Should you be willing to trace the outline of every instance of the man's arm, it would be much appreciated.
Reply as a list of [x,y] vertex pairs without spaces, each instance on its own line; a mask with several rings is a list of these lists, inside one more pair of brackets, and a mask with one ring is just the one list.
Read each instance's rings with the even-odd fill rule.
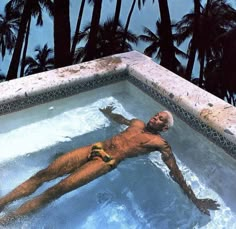
[[170,146],[166,143],[162,150],[161,149],[162,159],[166,165],[167,165],[170,170],[170,175],[174,181],[178,183],[184,192],[189,198],[196,206],[199,210],[205,214],[210,215],[210,213],[208,209],[215,210],[219,209],[219,205],[216,201],[209,199],[198,199],[195,195],[190,185],[187,185],[187,184],[176,162],[176,160],[171,150]]
[[131,122],[131,120],[126,119],[126,118],[119,114],[118,114],[111,112],[115,109],[114,107],[110,105],[111,106],[104,107],[106,108],[101,108],[99,109],[103,114],[109,118],[110,118],[114,121],[115,121],[120,124],[124,124],[125,125],[130,126]]

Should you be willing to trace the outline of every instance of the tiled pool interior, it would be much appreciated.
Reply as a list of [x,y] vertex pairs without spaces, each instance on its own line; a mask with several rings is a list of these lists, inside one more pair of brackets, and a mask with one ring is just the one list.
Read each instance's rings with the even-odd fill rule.
[[[127,80],[136,86],[144,92],[176,114],[189,125],[203,134],[225,150],[229,154],[236,159],[236,108],[200,89],[156,64],[143,55],[135,51],[125,54],[117,55],[86,63],[39,74],[27,78],[16,80],[20,82],[10,82],[0,85],[0,91],[4,91],[0,100],[0,114],[5,114],[39,104],[69,96],[116,82]],[[158,77],[163,77],[160,83]],[[173,77],[168,80],[167,76]],[[175,85],[174,89],[171,85]],[[179,92],[180,96],[176,96]],[[185,88],[190,88],[189,91]]]
[[[78,65],[43,73],[17,80],[0,84],[1,99],[0,100],[0,114],[3,115],[15,112],[30,107],[74,95],[107,85],[119,82],[126,81],[135,86],[171,111],[190,126],[205,136],[210,140],[222,148],[220,155],[226,163],[232,159],[236,159],[236,112],[235,108],[221,100],[201,90],[151,61],[150,59],[137,52],[132,52],[102,59]],[[217,164],[216,168],[224,174],[223,161],[222,164]],[[230,204],[232,192],[228,197],[224,197]],[[230,181],[227,177],[229,188],[230,190]],[[222,195],[228,194],[224,191]],[[206,155],[207,160],[210,155]],[[229,172],[233,172],[233,169]]]
[[[14,223],[5,228],[27,228],[30,224],[35,228],[151,228],[159,227],[164,228],[207,228],[226,227],[234,225],[236,206],[232,200],[236,191],[235,178],[236,162],[220,148],[183,122],[174,115],[175,125],[164,137],[169,141],[178,160],[179,165],[187,181],[192,186],[198,197],[207,197],[215,199],[221,204],[221,210],[211,213],[211,218],[201,214],[183,193],[177,184],[169,177],[167,167],[162,161],[158,152],[154,152],[149,155],[125,160],[115,170],[103,177],[83,187],[65,195],[45,208],[29,217]],[[122,81],[72,96],[39,105],[1,116],[0,121],[2,125],[0,144],[0,180],[5,180],[0,189],[1,196],[6,193],[33,174],[46,166],[56,157],[60,154],[81,146],[106,139],[124,129],[125,127],[109,121],[98,109],[112,104],[116,107],[116,111],[129,118],[137,117],[145,121],[158,110],[167,109],[161,105],[127,81]],[[15,202],[8,206],[3,213],[14,209],[27,199],[39,194],[61,178],[45,184],[31,196]]]

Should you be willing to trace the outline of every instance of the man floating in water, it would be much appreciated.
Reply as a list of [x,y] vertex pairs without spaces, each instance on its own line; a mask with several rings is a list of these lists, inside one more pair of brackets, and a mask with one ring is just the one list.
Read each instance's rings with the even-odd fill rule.
[[173,124],[173,118],[171,113],[167,111],[160,112],[153,116],[146,125],[143,121],[136,119],[129,120],[119,114],[113,113],[114,107],[110,106],[99,110],[105,115],[117,122],[129,126],[126,130],[115,136],[107,140],[73,150],[59,157],[46,168],[40,171],[31,177],[12,191],[0,199],[0,209],[13,201],[29,195],[34,192],[37,188],[45,182],[67,174],[67,177],[41,194],[28,201],[15,210],[0,219],[0,224],[5,224],[18,217],[31,213],[55,200],[66,193],[76,189],[105,174],[115,168],[123,159],[137,156],[155,151],[159,151],[164,162],[170,170],[170,174],[174,181],[178,183],[184,192],[188,197],[196,206],[199,210],[205,214],[210,215],[209,210],[217,210],[219,206],[216,201],[209,199],[198,199],[195,195],[190,186],[186,182],[176,163],[175,158],[168,143],[161,137],[160,132],[168,130]]

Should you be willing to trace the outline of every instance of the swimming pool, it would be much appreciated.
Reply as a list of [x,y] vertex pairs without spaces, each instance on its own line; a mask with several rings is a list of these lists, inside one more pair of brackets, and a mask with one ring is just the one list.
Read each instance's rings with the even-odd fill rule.
[[[222,150],[175,116],[175,127],[164,135],[172,146],[183,174],[199,197],[209,197],[217,200],[221,205],[221,209],[212,213],[210,218],[200,213],[182,192],[179,187],[168,175],[168,170],[162,161],[158,152],[154,152],[147,156],[143,156],[126,160],[110,173],[77,190],[68,193],[34,215],[13,223],[9,228],[33,228],[169,228],[231,228],[235,226],[236,212],[236,206],[233,200],[236,189],[236,185],[234,181],[236,177],[236,162],[229,156],[222,156]],[[98,109],[112,104],[116,107],[116,111],[129,118],[136,117],[146,121],[157,111],[166,109],[127,81],[123,81],[64,99],[51,102],[0,117],[0,122],[4,124],[1,131],[0,146],[1,163],[0,168],[0,180],[4,181],[1,186],[0,193],[3,195],[40,169],[45,168],[56,156],[80,146],[105,139],[126,128],[107,120]],[[60,179],[44,184],[31,196],[15,202],[8,206],[4,212],[10,211],[27,199],[40,193]]]
[[[234,183],[235,175],[236,141],[235,108],[201,90],[192,85],[161,67],[137,52],[132,52],[86,63],[28,77],[18,80],[0,84],[0,113],[1,133],[0,144],[0,180],[5,182],[0,186],[0,195],[3,195],[28,177],[47,165],[57,156],[74,148],[109,137],[125,128],[107,120],[97,109],[112,103],[117,107],[117,111],[129,118],[136,117],[146,121],[158,110],[162,110],[164,105],[177,115],[174,128],[164,135],[172,146],[186,180],[190,182],[194,190],[199,197],[209,197],[218,200],[222,206],[221,210],[212,213],[211,218],[201,215],[182,192],[177,184],[169,178],[167,169],[160,159],[160,155],[156,152],[144,157],[126,160],[117,169],[82,188],[69,193],[34,215],[9,226],[9,228],[28,228],[32,225],[42,228],[153,228],[229,228],[235,227],[235,218],[236,206],[233,201],[236,188]],[[8,206],[5,211],[11,210],[27,199],[27,197]],[[35,195],[53,184],[59,180],[48,183],[41,187]],[[191,128],[198,129],[205,137]],[[215,145],[212,141],[218,144],[221,148]]]

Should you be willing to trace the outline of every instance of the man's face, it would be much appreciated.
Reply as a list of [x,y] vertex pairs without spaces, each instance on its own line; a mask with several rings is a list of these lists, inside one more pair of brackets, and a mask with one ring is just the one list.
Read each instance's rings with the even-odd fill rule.
[[168,115],[164,112],[159,112],[150,119],[147,125],[153,129],[157,130],[158,131],[167,131],[168,129],[167,121],[168,119]]

